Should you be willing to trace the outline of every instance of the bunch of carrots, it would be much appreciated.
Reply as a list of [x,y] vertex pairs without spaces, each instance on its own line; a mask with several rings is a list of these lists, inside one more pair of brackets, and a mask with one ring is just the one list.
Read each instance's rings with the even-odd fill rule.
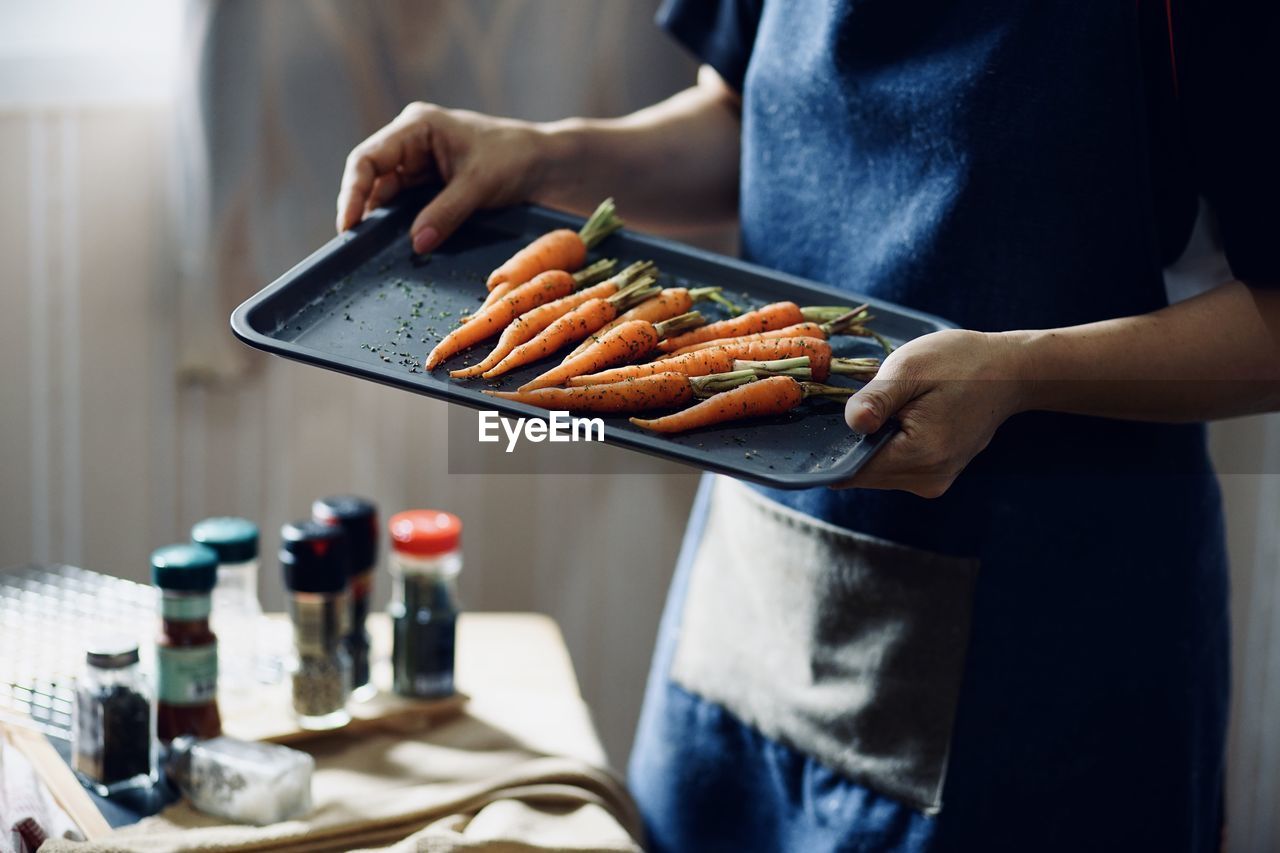
[[[867,381],[880,366],[877,358],[836,358],[829,339],[840,334],[874,338],[889,352],[889,342],[868,327],[868,306],[801,306],[781,301],[744,313],[723,296],[720,288],[661,288],[655,263],[640,260],[616,272],[617,261],[605,259],[584,267],[590,250],[622,226],[611,199],[604,201],[578,232],[563,228],[541,236],[497,268],[488,278],[489,295],[480,308],[434,347],[424,362],[428,370],[496,336],[496,346],[478,363],[449,371],[453,379],[494,378],[574,346],[562,362],[511,392],[484,391],[494,396],[550,409],[622,415],[688,407],[656,419],[629,418],[636,425],[656,432],[675,433],[740,419],[786,413],[810,398],[843,399],[856,390],[823,384],[833,374]],[[735,316],[711,323],[694,307],[703,301],[719,304]]]

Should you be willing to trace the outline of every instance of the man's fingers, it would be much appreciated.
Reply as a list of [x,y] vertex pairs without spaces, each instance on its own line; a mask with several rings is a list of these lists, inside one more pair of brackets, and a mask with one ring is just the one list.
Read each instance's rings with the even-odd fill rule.
[[456,230],[458,226],[481,205],[483,189],[464,175],[454,177],[429,204],[421,210],[409,228],[414,252],[422,253],[431,251]]

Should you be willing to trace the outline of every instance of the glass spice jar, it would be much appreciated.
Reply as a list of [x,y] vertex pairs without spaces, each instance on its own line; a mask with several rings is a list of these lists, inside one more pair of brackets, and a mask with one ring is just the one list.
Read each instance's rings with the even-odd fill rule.
[[340,528],[308,520],[287,524],[282,528],[280,557],[293,627],[295,655],[290,667],[294,711],[302,728],[313,730],[333,729],[346,725],[351,719],[346,707],[351,685],[351,659],[345,644],[349,612],[346,590],[347,544],[345,535]]
[[179,544],[159,549],[151,555],[153,584],[160,589],[161,626],[156,648],[157,686],[157,735],[163,744],[180,735],[193,735],[202,739],[216,737],[222,732],[217,702],[218,653],[216,636],[210,628],[211,592],[215,585],[218,560],[216,553],[203,545]]
[[221,654],[219,673],[220,687],[236,691],[253,690],[267,670],[266,656],[262,652],[259,631],[263,616],[258,596],[259,530],[250,520],[233,517],[216,517],[202,520],[191,528],[191,542],[210,547],[218,556],[217,580],[212,598],[211,627],[218,637]]
[[350,613],[348,628],[344,641],[352,661],[352,699],[357,702],[369,700],[377,691],[371,680],[370,656],[371,642],[366,624],[374,581],[380,532],[376,504],[366,499],[355,496],[331,496],[316,500],[311,508],[314,521],[340,527],[346,535],[348,544],[348,563],[347,578]]
[[155,780],[154,707],[148,680],[140,670],[138,644],[133,639],[112,637],[98,640],[87,649],[85,667],[76,683],[76,701],[73,707],[72,765],[81,781],[103,796],[138,787],[149,787]]
[[456,624],[459,608],[456,583],[463,562],[459,548],[462,529],[461,521],[450,513],[433,510],[410,510],[393,515],[389,523],[392,546],[389,565],[392,581],[392,594],[389,612],[393,620],[393,688],[397,694],[421,698],[436,698],[451,695],[454,691]]

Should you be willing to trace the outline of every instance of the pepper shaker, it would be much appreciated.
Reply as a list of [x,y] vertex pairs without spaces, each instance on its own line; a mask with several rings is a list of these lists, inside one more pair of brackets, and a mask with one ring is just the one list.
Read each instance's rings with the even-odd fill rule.
[[351,690],[351,659],[344,642],[349,618],[346,584],[348,551],[346,537],[340,528],[306,520],[283,525],[280,556],[294,636],[295,656],[290,668],[294,711],[302,728],[316,730],[337,728],[347,724],[351,718],[345,706]]
[[332,496],[316,500],[312,507],[313,519],[324,524],[339,526],[346,535],[348,543],[348,568],[347,572],[350,618],[344,642],[352,660],[352,700],[365,702],[377,692],[371,681],[370,662],[371,641],[366,625],[377,562],[379,530],[377,508],[373,502],[357,496]]
[[462,529],[461,521],[454,514],[433,510],[410,510],[393,515],[388,525],[393,545],[389,563],[392,578],[392,596],[389,608],[393,621],[393,690],[400,695],[422,698],[437,698],[454,693],[456,622],[459,610],[456,583],[463,562],[459,548]]
[[148,681],[140,670],[138,643],[129,638],[100,638],[87,649],[85,667],[76,685],[76,702],[73,709],[72,766],[82,781],[103,797],[129,788],[150,786],[155,780],[154,706]]

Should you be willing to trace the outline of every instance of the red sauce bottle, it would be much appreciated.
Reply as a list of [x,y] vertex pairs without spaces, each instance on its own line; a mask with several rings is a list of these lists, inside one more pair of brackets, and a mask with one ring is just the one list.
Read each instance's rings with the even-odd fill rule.
[[181,735],[191,735],[202,740],[221,735],[221,723],[217,703],[217,640],[209,626],[212,590],[216,582],[218,558],[214,551],[203,545],[183,544],[160,548],[151,555],[153,584],[159,588],[161,625],[156,652],[157,684],[157,737],[164,744]]

